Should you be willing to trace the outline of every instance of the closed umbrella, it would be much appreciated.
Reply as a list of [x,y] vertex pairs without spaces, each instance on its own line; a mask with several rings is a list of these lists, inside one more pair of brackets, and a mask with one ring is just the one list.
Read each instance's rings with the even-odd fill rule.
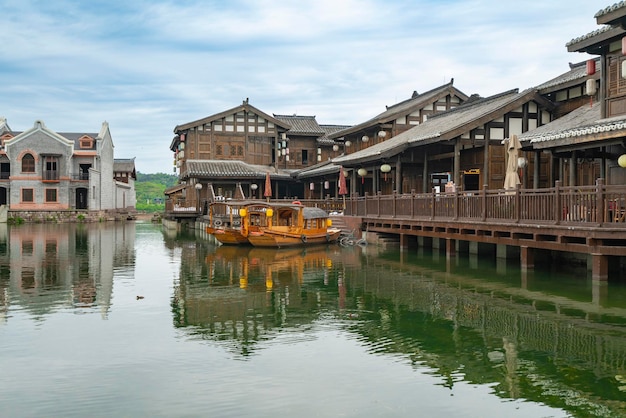
[[512,135],[509,140],[505,142],[507,154],[507,165],[504,184],[504,189],[508,190],[512,189],[516,189],[521,182],[518,173],[518,162],[519,150],[521,149],[521,145],[517,135]]
[[345,210],[345,196],[348,192],[347,188],[346,179],[345,173],[342,167],[340,165],[339,176],[339,189],[338,193],[343,196],[343,207]]
[[272,190],[271,186],[270,173],[268,172],[267,171],[266,175],[264,193],[264,197],[266,197],[268,202],[272,194]]

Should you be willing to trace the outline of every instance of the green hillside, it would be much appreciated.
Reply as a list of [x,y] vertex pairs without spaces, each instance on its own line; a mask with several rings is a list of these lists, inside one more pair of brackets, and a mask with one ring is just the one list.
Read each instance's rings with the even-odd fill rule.
[[138,211],[151,212],[159,212],[164,211],[164,190],[169,187],[176,185],[178,180],[178,176],[164,173],[148,174],[137,172],[137,179],[135,184],[137,203],[136,208]]

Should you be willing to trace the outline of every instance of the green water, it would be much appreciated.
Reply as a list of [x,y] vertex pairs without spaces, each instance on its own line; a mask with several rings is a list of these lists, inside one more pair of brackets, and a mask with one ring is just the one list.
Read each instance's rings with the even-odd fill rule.
[[0,411],[1,417],[415,417],[626,417],[626,286],[623,282],[593,283],[583,271],[553,271],[522,273],[514,262],[463,257],[447,260],[443,255],[420,251],[385,251],[376,247],[326,247],[286,250],[268,250],[215,246],[203,236],[192,233],[178,234],[148,223],[84,225],[25,225],[0,229]]

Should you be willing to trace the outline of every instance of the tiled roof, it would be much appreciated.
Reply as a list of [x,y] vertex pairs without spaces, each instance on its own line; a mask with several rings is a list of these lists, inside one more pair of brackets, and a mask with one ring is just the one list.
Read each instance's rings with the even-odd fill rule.
[[346,125],[320,125],[320,129],[324,130],[324,135],[317,139],[317,142],[323,145],[332,145],[336,142],[328,136],[342,130],[350,127]]
[[[535,87],[538,90],[542,93],[546,90],[554,90],[554,88],[576,81],[580,81],[581,83],[587,78],[586,65],[586,61],[574,64],[570,64],[570,71],[569,71],[558,76]],[[595,58],[596,64],[596,73],[598,78],[601,69],[600,62],[600,58]]]
[[621,1],[619,2],[614,4],[598,11],[594,16],[596,19],[605,15],[611,13],[620,9],[626,6],[626,1]]
[[601,119],[601,104],[598,101],[591,106],[582,106],[562,117],[550,123],[519,136],[520,141],[529,141],[535,148],[547,148],[558,141],[560,146],[564,143],[573,143],[582,142],[583,138],[600,134],[605,137],[607,133],[615,132],[616,136],[622,137],[626,128],[626,115],[603,119]]
[[114,159],[114,171],[117,172],[126,172],[130,173],[135,171],[135,158],[131,158],[133,159]]
[[288,135],[292,134],[297,135],[308,135],[312,136],[323,135],[325,132],[316,121],[315,116],[283,115],[278,115],[274,114],[274,118],[283,122],[291,126],[287,133]]
[[566,43],[566,47],[595,37],[599,35],[607,32],[614,28],[610,27],[612,26],[606,25],[596,30],[589,33],[573,39]]
[[237,160],[187,160],[185,173],[181,173],[181,178],[193,177],[232,178],[264,179],[269,171],[271,179],[287,179],[291,178],[289,171],[277,170],[270,166],[258,165],[253,165]]
[[200,119],[180,125],[177,125],[174,129],[174,133],[178,133],[222,118],[239,112],[246,111],[254,113],[261,116],[265,119],[284,129],[290,129],[289,125],[265,113],[250,104],[246,98],[241,105],[232,108],[216,114]]
[[335,158],[331,161],[337,164],[352,164],[386,158],[396,155],[410,146],[415,146],[450,139],[459,135],[461,130],[468,131],[486,123],[486,119],[492,120],[534,98],[549,104],[546,100],[539,96],[535,89],[529,89],[520,93],[515,89],[493,96],[469,101],[456,108],[432,116],[425,122],[388,140],[351,154]]
[[[436,97],[453,89],[453,82],[451,82],[421,94],[414,92],[411,98],[388,107],[385,111],[374,117],[362,123],[355,125],[331,135],[331,138],[336,138],[371,127],[391,121],[402,115],[410,113],[412,110],[417,109],[429,103]],[[455,93],[459,95],[464,99],[468,99],[465,94],[455,89]]]
[[294,176],[298,179],[303,179],[315,177],[325,175],[331,174],[338,173],[340,166],[335,164],[330,161],[325,161],[298,171]]

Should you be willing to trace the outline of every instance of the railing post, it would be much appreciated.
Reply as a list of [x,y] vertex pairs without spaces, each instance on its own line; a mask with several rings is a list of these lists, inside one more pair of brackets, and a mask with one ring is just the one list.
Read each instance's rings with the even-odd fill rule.
[[487,217],[487,201],[486,199],[487,195],[486,193],[488,185],[484,183],[482,191],[481,192],[481,207],[482,205],[481,212],[481,217],[483,222],[485,222]]
[[561,217],[563,216],[563,209],[561,199],[560,186],[561,188],[561,182],[562,181],[558,180],[555,183],[554,192],[555,190],[555,201],[554,210],[555,220],[555,224],[559,225],[561,221]]
[[381,193],[379,190],[376,194],[377,204],[377,216],[380,217],[381,213],[380,207]]
[[454,215],[453,219],[456,220],[458,220],[459,214],[459,193],[458,188],[455,188],[454,193],[455,193],[454,198]]
[[392,217],[394,218],[396,217],[396,213],[397,201],[396,203],[397,196],[397,192],[395,189],[392,194],[393,198],[392,205]]
[[435,212],[436,196],[436,192],[434,188],[432,189],[431,198],[431,215],[430,220],[434,220],[435,216]]
[[515,191],[515,214],[516,220],[515,218],[515,223],[519,223],[521,218],[521,185],[517,183]]
[[598,226],[601,226],[604,221],[604,218],[606,203],[604,180],[603,178],[598,178],[596,181],[596,206],[595,219]]
[[412,220],[414,216],[415,198],[415,189],[412,189],[411,192],[411,207],[410,214]]

